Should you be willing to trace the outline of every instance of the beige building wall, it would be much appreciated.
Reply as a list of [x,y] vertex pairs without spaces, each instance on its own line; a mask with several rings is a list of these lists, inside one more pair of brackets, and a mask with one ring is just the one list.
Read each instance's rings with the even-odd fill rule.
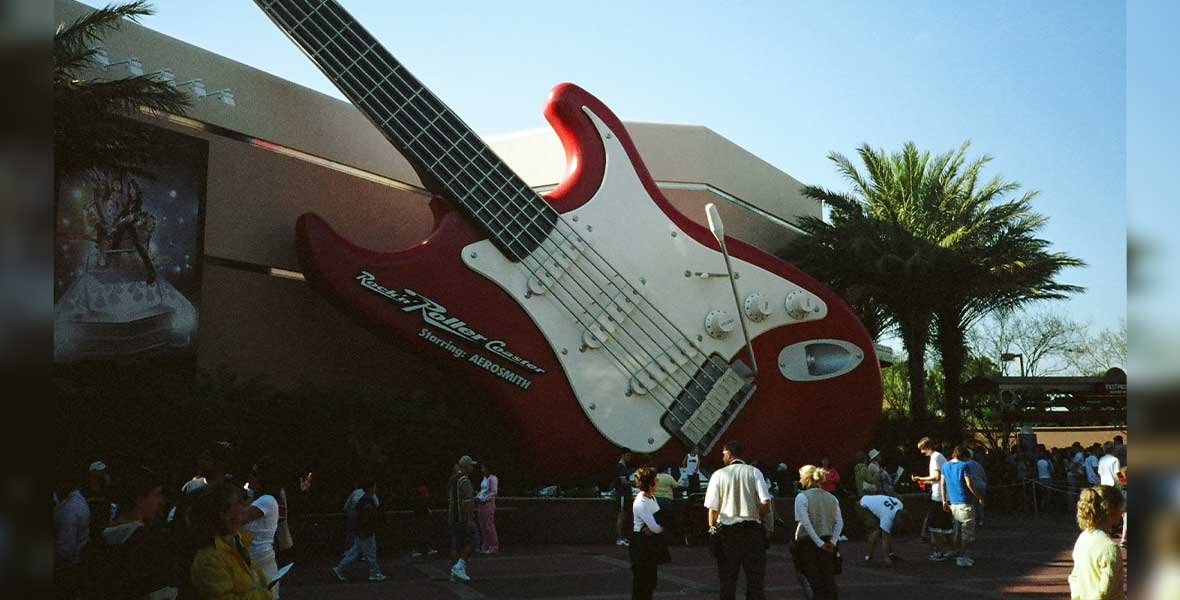
[[[237,106],[229,106],[212,97],[197,99],[186,117],[144,120],[209,141],[209,151],[202,288],[200,295],[199,364],[205,368],[226,364],[245,374],[267,374],[277,385],[369,381],[378,386],[406,386],[415,370],[414,385],[454,386],[435,375],[423,375],[423,365],[345,318],[300,282],[266,275],[268,267],[297,271],[293,223],[302,212],[318,212],[354,242],[385,251],[412,245],[427,235],[433,223],[428,196],[410,165],[352,105],[129,22],[103,40],[111,63],[136,57],[147,73],[171,69],[178,83],[200,78],[209,92],[230,89]],[[652,173],[675,206],[704,224],[704,203],[717,202],[726,220],[727,232],[774,253],[797,234],[785,225],[800,215],[819,215],[819,205],[798,196],[799,182],[705,127],[640,123],[626,123]],[[554,134],[546,129],[490,138],[489,144],[531,185],[542,190],[556,185],[564,175],[564,154]],[[55,0],[57,22],[73,21],[91,9],[71,0]],[[128,76],[120,66],[86,75],[109,78]]]

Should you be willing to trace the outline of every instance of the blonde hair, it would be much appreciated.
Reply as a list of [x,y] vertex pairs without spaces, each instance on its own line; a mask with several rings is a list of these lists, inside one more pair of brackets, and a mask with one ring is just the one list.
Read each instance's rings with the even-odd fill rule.
[[923,450],[928,449],[932,447],[930,437],[923,437],[918,441],[917,446],[918,450]]
[[803,484],[805,488],[809,488],[825,480],[828,472],[826,469],[812,465],[805,465],[799,469],[800,480]]
[[1121,493],[1112,486],[1104,485],[1098,485],[1081,491],[1077,506],[1077,521],[1080,528],[1084,530],[1103,528],[1113,514],[1120,513],[1124,505],[1124,500]]

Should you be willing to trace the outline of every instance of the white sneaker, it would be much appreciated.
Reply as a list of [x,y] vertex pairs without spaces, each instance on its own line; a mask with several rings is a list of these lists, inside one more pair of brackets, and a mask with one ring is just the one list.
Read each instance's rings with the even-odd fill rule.
[[956,558],[956,566],[961,567],[969,567],[973,564],[971,560],[966,557],[961,556]]
[[937,551],[935,551],[930,554],[929,559],[931,561],[944,561],[948,556],[944,554]]
[[424,556],[423,552],[415,551],[411,554],[412,558],[420,558]]
[[371,575],[368,579],[370,582],[380,582],[385,581],[389,578],[383,574],[379,574],[375,575]]
[[337,567],[333,567],[331,570],[337,579],[341,581],[347,581],[347,578],[339,571]]
[[452,581],[457,581],[455,580],[466,582],[472,579],[466,574],[465,567],[461,567],[457,564],[453,566],[450,572]]
[[625,539],[621,538],[616,541],[616,545],[624,547],[629,546],[629,541]]

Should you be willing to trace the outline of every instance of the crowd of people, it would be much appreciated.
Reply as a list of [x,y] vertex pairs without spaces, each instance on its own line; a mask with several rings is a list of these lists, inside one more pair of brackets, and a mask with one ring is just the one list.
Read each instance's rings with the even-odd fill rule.
[[1121,435],[1115,435],[1111,441],[1083,446],[1079,441],[1066,448],[1047,448],[1043,443],[1035,447],[1014,446],[1008,456],[1008,462],[1018,481],[1022,483],[1020,501],[1014,504],[1013,509],[1029,512],[1073,512],[1081,490],[1099,484],[1114,486],[1120,481],[1125,482],[1127,473],[1127,447]]
[[[146,467],[132,466],[113,470],[104,460],[90,463],[76,485],[67,485],[54,498],[54,596],[64,599],[126,600],[131,599],[265,600],[281,598],[280,556],[295,545],[288,519],[288,498],[275,461],[266,455],[253,462],[244,479],[226,472],[231,462],[231,445],[217,442],[201,452],[196,460],[197,474],[176,489],[176,493],[165,493],[166,478]],[[493,465],[464,456],[455,465],[448,484],[448,517],[452,555],[451,580],[469,581],[465,566],[472,552],[495,554],[500,552],[495,519],[499,483]],[[385,581],[378,555],[377,535],[385,526],[385,512],[374,477],[362,477],[343,505],[347,549],[331,571],[338,579],[347,580],[350,567],[361,560],[367,564],[369,582]],[[437,555],[431,541],[429,487],[421,486],[410,491],[414,557]],[[310,474],[299,482],[302,492],[312,483]]]
[[[627,547],[632,564],[632,597],[651,598],[656,590],[658,566],[671,560],[668,544],[697,532],[707,541],[717,565],[722,598],[734,598],[740,573],[745,572],[747,598],[763,598],[769,541],[776,525],[787,521],[774,510],[774,496],[793,498],[794,531],[789,535],[792,564],[807,598],[836,599],[847,514],[863,523],[867,544],[861,562],[892,567],[903,561],[894,551],[893,535],[906,506],[899,495],[916,487],[926,494],[923,520],[919,535],[931,545],[929,559],[969,568],[976,562],[972,550],[986,508],[1001,489],[1015,510],[1050,511],[1064,506],[1075,513],[1081,532],[1074,550],[1075,567],[1068,582],[1079,598],[1114,598],[1123,585],[1120,545],[1126,540],[1126,444],[1119,438],[1086,448],[1077,442],[1067,449],[1017,446],[1009,453],[990,451],[979,441],[953,446],[946,455],[936,441],[924,437],[915,446],[928,466],[906,478],[902,457],[889,457],[875,448],[859,454],[844,478],[826,455],[793,471],[783,463],[763,469],[738,441],[725,444],[720,453],[722,466],[705,476],[704,456],[694,447],[678,465],[652,465],[623,448],[608,487],[616,507],[617,545]],[[294,545],[288,518],[288,498],[274,460],[264,455],[252,463],[245,479],[228,475],[229,445],[218,442],[198,454],[196,475],[169,495],[162,477],[144,466],[113,470],[103,460],[90,463],[78,485],[54,498],[55,586],[59,598],[223,598],[268,599],[281,597],[280,557]],[[495,514],[500,485],[492,463],[463,456],[454,463],[446,487],[451,581],[466,582],[471,554],[497,554],[500,550]],[[385,526],[385,513],[376,478],[362,477],[343,503],[346,549],[331,573],[344,582],[358,562],[366,563],[368,581],[385,581],[378,553],[378,535]],[[408,496],[410,542],[414,558],[434,555],[428,486],[412,488]],[[694,511],[701,511],[703,522],[692,521]],[[989,488],[989,472],[1000,481]],[[300,486],[310,485],[310,473]]]
[[[929,498],[915,515],[924,514],[919,536],[931,546],[928,561],[952,561],[960,569],[975,565],[972,549],[989,503],[989,470],[1000,480],[991,490],[1022,494],[1032,485],[1046,487],[1036,500],[1055,497],[1075,512],[1082,531],[1074,550],[1075,567],[1069,579],[1074,598],[1122,598],[1122,561],[1118,545],[1107,532],[1119,525],[1125,539],[1126,446],[1120,437],[1085,450],[1075,442],[1072,455],[1058,449],[1033,451],[1015,446],[1011,454],[988,450],[981,440],[955,445],[945,455],[937,441],[923,437],[915,447],[927,463],[925,471],[906,476],[898,461],[875,449],[857,454],[850,481],[826,457],[798,469],[798,478],[788,482],[782,478],[786,465],[767,471],[743,460],[744,450],[737,442],[726,445],[721,455],[724,466],[711,474],[704,497],[688,495],[690,506],[700,501],[708,515],[709,542],[717,563],[722,599],[735,597],[739,571],[745,571],[748,598],[765,598],[766,550],[775,525],[773,496],[794,496],[795,529],[790,544],[792,563],[808,599],[837,599],[837,577],[843,566],[838,544],[846,540],[844,515],[851,508],[863,524],[867,543],[862,563],[874,564],[880,547],[882,565],[892,567],[903,561],[892,549],[895,526],[906,507],[899,494],[915,484]],[[647,465],[634,471],[631,452],[624,450],[616,467],[613,493],[618,511],[619,545],[630,546],[633,569],[633,598],[651,598],[656,587],[658,565],[669,560],[669,534],[691,522],[679,514],[660,518],[675,505],[658,500],[686,486],[664,470]],[[1052,473],[1056,463],[1075,468],[1064,487],[1040,481],[1018,467],[1026,461],[1033,468]],[[702,465],[695,447],[682,465],[693,464],[695,475]],[[633,498],[629,495],[633,484],[640,492]]]
[[197,458],[197,475],[180,487],[170,508],[163,475],[145,467],[132,466],[113,472],[103,460],[90,463],[83,483],[70,491],[54,507],[55,550],[54,577],[56,595],[61,598],[135,599],[206,598],[280,598],[278,553],[293,544],[287,518],[287,500],[274,460],[263,456],[253,463],[243,482],[226,474],[230,446],[220,443],[205,449]]

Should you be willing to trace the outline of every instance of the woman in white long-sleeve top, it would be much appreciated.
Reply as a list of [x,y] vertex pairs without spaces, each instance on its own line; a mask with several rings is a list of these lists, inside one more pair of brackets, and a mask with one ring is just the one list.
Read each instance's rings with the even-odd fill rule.
[[792,551],[796,568],[800,574],[806,597],[816,600],[835,600],[839,597],[834,574],[837,569],[838,553],[836,545],[843,528],[843,519],[838,500],[830,493],[822,489],[821,485],[827,475],[824,469],[809,464],[799,469],[801,491],[796,495],[794,512],[797,525]]
[[663,534],[663,527],[657,522],[655,514],[661,509],[655,499],[655,493],[658,485],[656,470],[649,468],[642,468],[635,472],[635,480],[640,491],[633,502],[633,526],[629,549],[633,574],[632,598],[636,600],[652,598],[657,584],[657,565],[670,561],[670,555]]

